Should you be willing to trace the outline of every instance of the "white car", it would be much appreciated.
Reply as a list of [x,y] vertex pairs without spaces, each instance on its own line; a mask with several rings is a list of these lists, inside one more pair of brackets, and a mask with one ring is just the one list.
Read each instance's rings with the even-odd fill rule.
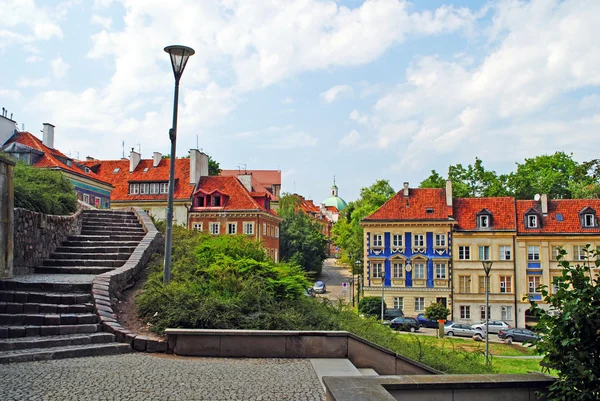
[[[502,321],[490,320],[489,323],[489,333],[498,333],[502,330],[510,329],[510,325]],[[471,329],[481,333],[485,332],[486,327],[486,323],[487,322],[483,321],[479,324],[471,325]]]
[[471,328],[471,326],[467,324],[457,323],[452,323],[444,325],[444,334],[447,336],[456,336],[471,337],[477,332]]

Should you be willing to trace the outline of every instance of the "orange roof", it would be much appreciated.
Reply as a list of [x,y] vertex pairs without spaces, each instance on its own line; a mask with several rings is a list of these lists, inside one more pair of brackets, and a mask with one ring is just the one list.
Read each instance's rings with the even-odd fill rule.
[[[548,200],[548,214],[542,217],[540,201],[530,200],[517,200],[517,215],[518,231],[519,235],[528,234],[566,234],[570,233],[575,234],[580,234],[591,233],[595,234],[600,233],[600,227],[590,227],[592,228],[581,227],[579,212],[588,207],[594,208],[596,215],[596,223],[600,213],[600,199],[564,199],[560,200]],[[532,208],[536,210],[541,218],[541,227],[536,229],[525,228],[525,214]]]
[[446,206],[446,192],[445,188],[410,188],[408,198],[403,197],[404,190],[400,191],[373,213],[362,221],[419,221],[426,220],[433,221],[448,220],[452,215],[452,207]]
[[[43,168],[60,169],[70,173],[94,180],[106,185],[110,185],[108,181],[104,180],[92,171],[87,172],[82,168],[78,167],[77,164],[83,165],[84,163],[75,160],[65,155],[56,149],[50,148],[43,144],[42,140],[30,133],[25,131],[18,132],[9,139],[4,146],[16,143],[38,150],[44,153],[39,160],[34,163],[34,167]],[[71,165],[66,164],[70,162]]]
[[[157,167],[153,167],[153,159],[142,159],[132,174],[129,172],[130,162],[127,158],[119,160],[93,160],[82,162],[95,171],[98,176],[112,184],[115,188],[111,194],[111,200],[116,201],[145,200],[167,200],[168,194],[129,194],[129,183],[156,182],[168,182],[169,178],[170,159],[162,159],[159,163]],[[174,200],[190,200],[194,189],[194,184],[189,184],[190,176],[190,159],[177,158],[175,162],[175,177]]]
[[[252,174],[260,183],[266,187],[270,187],[273,185],[281,185],[281,170],[244,170],[245,173]],[[241,170],[221,170],[220,176],[236,176],[242,174]]]
[[485,209],[492,214],[492,225],[488,231],[500,231],[505,230],[516,231],[515,214],[515,205],[514,198],[510,197],[491,197],[489,198],[460,198],[454,199],[453,204],[454,216],[458,223],[455,229],[463,231],[468,231],[477,230],[477,214]]
[[339,213],[339,209],[338,211],[337,207],[333,206],[326,206],[326,209],[334,213]]

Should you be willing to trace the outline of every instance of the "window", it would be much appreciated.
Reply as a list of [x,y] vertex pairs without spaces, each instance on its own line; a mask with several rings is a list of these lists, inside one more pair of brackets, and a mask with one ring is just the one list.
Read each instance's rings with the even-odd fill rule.
[[485,215],[481,215],[480,217],[479,215],[479,227],[482,228],[489,228],[489,216]]
[[538,216],[536,215],[528,215],[527,218],[527,227],[530,228],[537,228],[538,226]]
[[512,320],[513,312],[513,307],[511,306],[501,306],[501,319],[504,320]]
[[275,238],[279,238],[279,227],[275,227]]
[[200,207],[204,207],[205,205],[205,198],[202,196],[201,196],[197,198],[197,205],[195,206]]
[[143,172],[146,173],[148,172],[149,168],[147,167],[143,169]]
[[512,277],[510,276],[501,276],[499,277],[500,283],[500,293],[512,293]]
[[470,260],[470,246],[459,246],[459,260]]
[[139,184],[130,184],[130,194],[138,194],[139,192]]
[[213,196],[212,199],[212,206],[215,207],[220,207],[221,205],[221,196]]
[[[485,305],[481,305],[480,308],[480,319],[482,320],[486,320],[486,310]],[[491,306],[488,306],[488,307],[487,311],[488,315],[487,319],[491,319]]]
[[403,276],[403,263],[399,262],[393,262],[392,265],[392,277],[395,278],[402,278]]
[[479,260],[490,260],[490,246],[486,246],[480,246],[478,247],[479,251]]
[[252,222],[246,222],[243,224],[244,230],[244,234],[247,235],[253,235],[254,233],[254,223]]
[[401,234],[393,234],[392,239],[392,246],[395,247],[402,247],[403,245],[403,235]]
[[528,260],[531,261],[535,261],[540,260],[540,247],[538,246],[528,246]]
[[462,293],[470,293],[471,291],[471,277],[469,276],[459,276],[459,292]]
[[140,184],[140,194],[149,194],[150,192],[150,184],[148,183],[142,183],[144,184]]
[[88,204],[90,203],[90,196],[88,194],[84,194],[83,197],[83,201]]
[[463,319],[469,320],[471,317],[471,313],[470,306],[466,305],[461,305],[460,308],[460,318]]
[[403,301],[403,297],[394,297],[393,300],[394,309],[398,309],[402,310],[404,308]]
[[415,234],[413,244],[414,242],[414,247],[425,247],[424,234]]
[[150,186],[150,194],[159,194],[160,186],[160,184],[158,183],[151,183]]
[[98,208],[100,207],[101,199],[102,198],[96,197],[95,196],[94,203],[95,207]]
[[433,214],[434,212],[434,208],[430,207],[427,207],[426,210],[426,214]]
[[425,298],[423,297],[416,297],[414,298],[415,306],[415,310],[416,312],[420,311],[424,311],[425,307],[424,306],[425,302]]
[[588,259],[587,258],[587,254],[585,250],[585,246],[577,245],[579,246],[573,246],[573,250],[574,260],[579,260],[579,261]]
[[486,277],[484,276],[478,276],[478,292],[480,293],[484,293],[486,292],[485,281]]
[[585,227],[594,227],[596,226],[595,221],[595,215],[590,213],[586,213],[588,214],[584,214],[582,220],[582,226]]
[[446,263],[436,263],[435,266],[436,275],[436,279],[446,279]]
[[555,294],[559,291],[559,285],[561,282],[558,276],[556,276],[552,278],[552,293]]
[[413,274],[413,278],[416,279],[424,279],[425,277],[425,264],[423,263],[415,263],[414,265]]
[[227,233],[232,235],[237,233],[237,223],[235,222],[232,223],[228,223],[228,226]]
[[500,260],[511,260],[511,246],[500,246],[499,249],[499,254]]
[[160,193],[163,194],[167,194],[168,192],[168,183],[160,183]]
[[266,236],[266,223],[263,223],[262,231],[262,235],[265,236]]
[[383,266],[381,262],[373,262],[372,265],[372,270],[373,272],[372,277],[375,278],[382,278],[382,270]]
[[446,235],[444,234],[436,234],[435,237],[435,246],[438,247],[445,247],[446,245]]
[[557,261],[558,259],[558,255],[561,253],[559,252],[562,247],[563,246],[552,246],[551,249],[551,260],[553,261]]
[[220,224],[217,222],[212,222],[214,223],[210,223],[210,234],[214,235],[218,235],[220,230]]
[[192,225],[192,229],[196,231],[200,231],[201,233],[202,229],[202,225],[203,227],[202,223],[193,223]]
[[120,170],[120,168],[116,168],[113,170],[113,174],[115,174],[119,172]]
[[277,262],[278,262],[278,251],[276,248],[274,251],[274,261]]
[[373,247],[382,247],[383,245],[383,236],[380,234],[376,234],[374,235],[373,236]]
[[538,293],[538,290],[537,290],[540,285],[541,281],[541,277],[537,276],[528,276],[528,286],[529,292],[530,294],[534,294]]

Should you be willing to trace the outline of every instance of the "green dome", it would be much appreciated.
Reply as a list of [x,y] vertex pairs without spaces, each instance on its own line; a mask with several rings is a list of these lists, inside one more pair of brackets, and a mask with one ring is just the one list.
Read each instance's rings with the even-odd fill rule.
[[325,206],[333,206],[337,208],[340,212],[347,207],[347,203],[341,198],[337,196],[331,196],[324,201]]

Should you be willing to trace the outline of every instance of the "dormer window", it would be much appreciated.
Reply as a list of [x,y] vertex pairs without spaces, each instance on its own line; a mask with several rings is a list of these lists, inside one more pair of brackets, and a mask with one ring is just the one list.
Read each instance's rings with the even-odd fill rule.
[[197,198],[197,205],[195,206],[200,207],[204,207],[205,205],[205,198],[202,196],[201,196]]
[[539,211],[534,208],[531,208],[525,212],[524,217],[524,225],[526,229],[540,229],[542,225],[541,215],[540,215]]
[[480,229],[487,229],[492,227],[492,213],[487,209],[482,209],[481,211],[477,213],[477,228]]
[[482,228],[489,228],[489,216],[485,215],[481,216],[479,216],[479,227]]
[[221,205],[221,197],[219,196],[213,196],[212,199],[212,206],[215,207],[220,207]]
[[590,207],[586,207],[579,212],[580,223],[583,228],[592,228],[597,227],[596,211],[592,208]]
[[527,216],[527,227],[530,228],[537,228],[538,226],[538,216],[534,215],[531,215]]

